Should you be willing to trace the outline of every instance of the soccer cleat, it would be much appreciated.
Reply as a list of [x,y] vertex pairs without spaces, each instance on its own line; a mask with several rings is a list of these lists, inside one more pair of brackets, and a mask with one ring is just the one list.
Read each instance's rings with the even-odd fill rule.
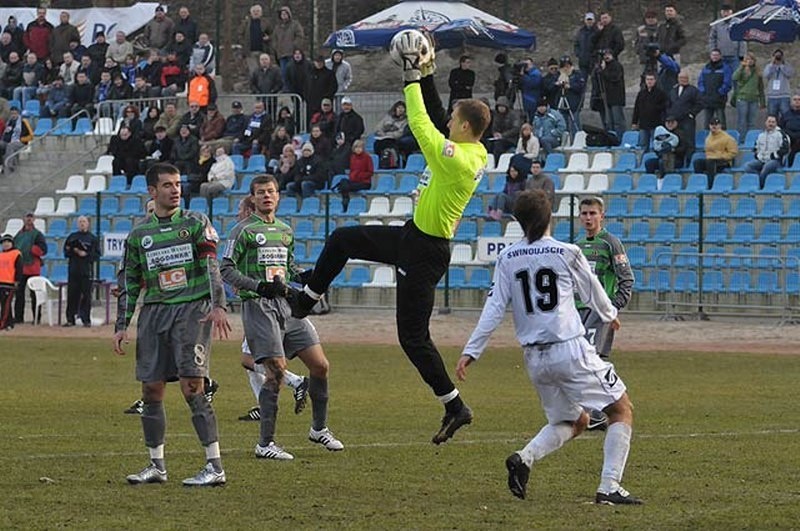
[[256,445],[255,452],[256,457],[261,459],[284,460],[293,460],[294,456],[284,450],[273,442],[271,442],[266,446]]
[[261,419],[259,406],[255,406],[248,411],[245,415],[238,417],[238,420],[243,421],[258,421]]
[[216,472],[212,464],[209,462],[204,466],[196,476],[189,478],[183,480],[182,484],[185,486],[223,486],[226,482],[225,471]]
[[302,381],[299,385],[293,392],[294,396],[295,404],[294,410],[296,414],[300,414],[304,410],[306,406],[308,395],[309,381],[309,377],[303,377]]
[[432,439],[433,443],[438,445],[453,437],[456,431],[461,427],[472,422],[473,418],[472,410],[468,406],[464,405],[460,410],[455,413],[446,413],[442,420],[442,426]]
[[165,483],[168,477],[166,471],[159,470],[155,465],[151,463],[139,473],[126,476],[126,480],[131,484],[160,483]]
[[522,460],[519,454],[515,452],[506,459],[506,467],[508,471],[508,485],[509,489],[513,495],[521,499],[525,499],[526,495],[526,487],[529,479],[530,469]]
[[607,429],[609,420],[607,415],[603,411],[595,409],[585,409],[589,416],[589,421],[587,425],[587,431],[604,431]]
[[219,385],[218,381],[209,378],[208,382],[209,382],[204,391],[204,395],[208,402],[211,403],[215,395],[219,389]]
[[632,495],[620,486],[619,489],[612,493],[605,493],[597,492],[595,500],[596,504],[611,505],[640,505],[644,504],[644,501]]
[[286,297],[291,309],[291,313],[294,318],[301,319],[307,317],[311,312],[313,308],[318,302],[318,300],[312,298],[303,290],[299,290],[290,286]]
[[343,443],[337,439],[327,427],[317,431],[312,428],[310,429],[308,439],[312,442],[320,444],[330,451],[340,451],[344,449]]
[[130,407],[124,410],[124,414],[134,414],[141,415],[143,411],[143,402],[141,399],[135,401]]

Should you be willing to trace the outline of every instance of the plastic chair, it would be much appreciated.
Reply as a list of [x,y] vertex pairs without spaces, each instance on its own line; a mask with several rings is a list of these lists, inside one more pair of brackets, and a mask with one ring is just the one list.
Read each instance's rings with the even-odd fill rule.
[[613,154],[606,152],[601,152],[595,154],[592,160],[592,164],[587,171],[595,173],[601,173],[607,171],[613,167]]
[[35,276],[29,278],[27,282],[27,288],[35,293],[36,307],[37,316],[41,311],[41,307],[45,306],[47,321],[49,326],[54,326],[54,317],[57,307],[59,294],[59,290],[54,286],[52,282],[46,278],[41,276]]
[[65,188],[56,190],[55,193],[60,195],[65,194],[80,194],[84,192],[85,187],[85,183],[83,175],[71,175],[68,179]]
[[59,199],[58,205],[53,215],[65,217],[70,216],[76,212],[76,203],[75,198],[70,196],[71,197],[63,197]]
[[601,194],[605,192],[609,186],[608,179],[608,175],[604,174],[594,174],[589,177],[585,192],[595,194]]
[[626,194],[631,192],[633,188],[632,177],[626,174],[616,174],[611,181],[610,187],[606,190],[605,194]]
[[386,217],[390,215],[390,211],[389,198],[380,196],[382,197],[374,197],[370,202],[368,210],[360,215],[364,217]]
[[114,134],[114,124],[113,120],[109,117],[102,117],[98,118],[93,131],[91,132],[95,135],[104,135],[109,136]]
[[39,119],[34,130],[34,136],[41,136],[47,133],[53,128],[53,124],[52,119],[48,118],[39,118]]
[[64,134],[72,136],[81,136],[93,133],[92,132],[92,124],[90,119],[85,117],[77,119],[74,129]]
[[394,271],[393,267],[385,266],[380,266],[376,268],[371,281],[364,284],[364,287],[380,287],[391,288],[396,286]]
[[588,171],[589,165],[589,159],[587,153],[580,152],[572,154],[566,167],[559,168],[557,171],[563,173],[567,173],[584,172]]
[[50,216],[55,214],[55,202],[54,198],[50,197],[40,197],[37,202],[34,212],[35,216]]
[[101,174],[106,175],[111,175],[113,172],[112,166],[113,162],[113,156],[109,155],[103,155],[98,158],[97,163],[95,168],[90,169],[86,170],[86,174],[89,175]]
[[[424,156],[418,153],[414,153],[409,155],[405,165],[405,171],[413,171],[420,172],[424,170],[425,166],[425,161]],[[375,167],[378,168],[377,164]]]

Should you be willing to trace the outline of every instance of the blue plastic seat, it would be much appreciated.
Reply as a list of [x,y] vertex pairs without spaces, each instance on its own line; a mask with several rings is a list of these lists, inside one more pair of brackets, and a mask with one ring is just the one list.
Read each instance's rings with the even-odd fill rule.
[[689,176],[686,187],[682,192],[689,194],[697,194],[701,192],[706,192],[708,189],[708,177],[704,174],[700,174],[694,173]]
[[140,198],[138,197],[125,197],[122,203],[120,214],[126,216],[142,216],[144,212],[143,211]]
[[606,195],[617,194],[626,194],[632,192],[633,186],[632,177],[627,174],[617,174],[612,177],[609,189],[606,190]]
[[628,217],[641,218],[649,218],[652,214],[654,210],[654,205],[652,197],[639,197],[634,200],[633,205]]
[[749,173],[745,173],[740,177],[738,186],[733,191],[733,193],[742,194],[754,194],[761,191],[760,186],[759,177],[757,174]]
[[734,271],[729,279],[728,290],[734,293],[747,293],[751,292],[751,280],[749,272],[741,271]]
[[42,136],[53,128],[53,124],[52,119],[48,118],[39,118],[36,124],[34,131],[34,136]]
[[343,283],[343,287],[359,288],[371,281],[370,271],[368,267],[359,266],[352,268],[352,269],[346,282]]
[[208,214],[208,200],[204,197],[193,197],[190,201],[188,209],[192,211],[199,212],[204,214]]
[[800,243],[800,222],[792,222],[788,227],[785,235],[783,239],[782,238],[782,243],[796,245]]
[[713,218],[726,218],[730,215],[731,211],[731,203],[729,199],[724,197],[713,199],[711,206],[709,210],[708,217]]
[[607,231],[621,239],[625,240],[627,232],[624,227],[623,223],[619,222],[607,222],[606,227]]
[[734,268],[746,268],[748,269],[753,267],[753,252],[751,246],[735,246],[731,254],[736,255],[727,259],[727,266]]
[[351,217],[360,215],[362,213],[367,212],[367,202],[366,198],[362,197],[351,197],[351,200],[347,212],[342,215]]
[[783,173],[772,173],[766,176],[764,187],[759,193],[768,194],[773,194],[782,193],[786,187],[786,179]]
[[40,114],[41,110],[41,106],[39,100],[35,98],[33,98],[26,101],[22,115],[25,117],[34,117],[38,118]]
[[117,273],[115,265],[112,263],[101,263],[99,269],[99,279],[104,282],[116,283],[117,277]]
[[318,197],[308,197],[303,199],[298,215],[303,216],[317,216],[320,212],[320,201]]
[[119,213],[120,207],[117,197],[103,197],[101,200],[101,205],[100,212],[101,216],[114,216]]
[[97,201],[95,197],[82,197],[77,209],[77,214],[80,215],[91,216],[95,216],[97,212]]
[[112,175],[109,180],[108,185],[106,191],[110,193],[114,193],[119,194],[127,192],[127,180],[126,176],[122,175]]
[[52,218],[48,224],[47,229],[47,236],[50,237],[61,238],[67,236],[67,224],[65,219],[61,218]]
[[255,154],[250,156],[247,162],[247,166],[241,170],[241,173],[250,174],[255,174],[264,173],[266,170],[266,157],[262,154]]
[[699,201],[698,197],[687,197],[679,213],[678,217],[683,218],[687,218],[694,219],[698,218],[699,214]]
[[707,243],[714,244],[725,243],[728,239],[728,228],[726,222],[713,222],[706,225],[705,230],[704,241]]
[[765,218],[773,218],[778,219],[783,218],[800,219],[800,202],[796,201],[791,201],[789,204],[788,210],[785,210],[783,198],[770,198],[765,201],[761,211],[758,217]]
[[236,174],[243,173],[244,167],[244,157],[239,154],[231,154],[229,156],[234,164],[234,169]]
[[730,193],[733,189],[733,176],[730,174],[720,173],[715,176],[711,191],[713,193],[725,194]]
[[676,275],[675,279],[674,288],[675,291],[681,293],[694,293],[697,289],[697,275],[695,271],[687,270],[679,270]]
[[634,192],[638,194],[650,194],[658,192],[657,185],[657,176],[653,174],[646,174],[648,173],[640,175]]
[[634,222],[631,226],[631,228],[627,237],[627,240],[631,242],[641,243],[645,243],[650,241],[650,228],[648,222]]
[[126,192],[132,194],[140,194],[142,195],[147,194],[147,186],[146,177],[143,175],[135,175],[131,181],[131,185]]
[[677,267],[690,268],[696,268],[699,262],[699,258],[697,255],[697,247],[691,246],[683,246],[679,248],[676,254],[674,262]]
[[77,119],[74,129],[65,134],[73,136],[78,136],[85,135],[89,133],[92,133],[93,129],[92,123],[90,119],[86,117],[82,117]]
[[483,225],[480,235],[484,237],[498,237],[502,236],[502,227],[499,221],[485,221]]
[[546,172],[554,172],[560,169],[565,167],[566,163],[564,154],[560,153],[549,153],[546,158],[545,167],[542,169]]
[[724,291],[723,284],[723,275],[721,271],[715,270],[707,270],[703,272],[702,281],[703,279],[702,290],[705,293],[720,293]]
[[454,242],[471,242],[476,240],[478,233],[476,221],[466,220],[462,220],[459,224],[453,239]]
[[473,196],[469,201],[461,217],[480,217],[485,215],[482,198]]
[[675,197],[664,197],[659,203],[658,207],[655,212],[650,215],[654,217],[671,218],[679,217],[680,212],[680,205],[678,199]]
[[690,222],[686,222],[682,224],[679,235],[676,237],[675,241],[678,243],[697,243],[699,240],[699,223],[692,221]]
[[[447,281],[451,289],[458,289],[465,288],[467,283],[465,268],[456,266],[453,266],[448,268],[448,276]],[[443,288],[445,281],[444,276],[440,281],[440,284]]]
[[669,270],[658,269],[650,273],[650,284],[653,291],[661,292],[662,293],[670,291],[672,288],[672,282]]
[[705,129],[702,129],[695,132],[695,149],[704,149],[705,145],[705,141],[709,134],[709,130]]
[[294,230],[294,234],[297,239],[302,240],[310,239],[314,231],[314,224],[312,220],[306,219],[300,219],[295,223]]
[[632,170],[632,171],[641,173],[646,171],[646,161],[659,158],[652,152],[648,152],[643,155],[642,159],[637,167]]
[[491,287],[492,279],[489,270],[486,268],[473,269],[466,287],[476,289],[487,289]]
[[[562,221],[557,223],[553,231],[553,238],[559,241],[566,242],[571,242],[570,233],[570,223],[566,221]],[[618,232],[613,234],[619,234]]]
[[777,247],[764,247],[758,252],[758,256],[753,261],[753,266],[757,268],[775,270],[781,268],[780,252]]
[[297,214],[298,203],[296,198],[292,196],[282,196],[279,202],[278,207],[276,214],[277,217],[288,217],[293,216]]
[[628,173],[636,169],[637,165],[637,157],[635,153],[630,152],[626,152],[619,155],[616,163],[608,170],[609,172],[623,174]]
[[243,175],[240,182],[238,187],[234,186],[230,191],[231,194],[238,195],[248,195],[250,192],[249,188],[251,183],[255,176],[253,173],[248,175]]
[[730,239],[731,242],[737,245],[753,243],[755,239],[755,228],[752,222],[740,222],[735,226]]
[[113,228],[114,232],[125,233],[129,232],[132,228],[132,222],[130,218],[116,218],[114,222]]
[[675,240],[676,232],[676,227],[674,222],[663,222],[657,225],[651,240],[652,242],[661,243],[670,243]]
[[647,261],[646,250],[644,246],[634,245],[629,247],[626,251],[628,258],[629,263],[631,267],[636,268],[645,266]]
[[765,295],[769,295],[781,293],[782,290],[779,284],[779,280],[778,273],[774,271],[760,271],[757,276],[757,279],[752,291],[759,294]]
[[674,194],[682,191],[683,187],[683,177],[679,174],[673,173],[669,173],[664,176],[662,180],[661,188],[658,193],[665,194]]
[[759,130],[749,130],[746,134],[744,140],[742,144],[742,151],[752,150],[755,146],[758,136],[762,132]]
[[221,197],[214,197],[211,202],[211,210],[215,217],[222,217],[231,215],[236,213],[230,211],[230,202],[228,196],[223,196]]
[[72,121],[68,118],[59,118],[56,123],[56,127],[52,130],[51,134],[57,136],[65,135],[69,135],[72,131]]
[[397,187],[392,193],[403,195],[407,195],[414,191],[417,188],[419,179],[416,175],[407,174],[400,177],[400,181]]
[[[411,153],[406,161],[404,169],[407,171],[420,172],[424,170],[425,166],[425,160],[423,155],[418,153]],[[377,164],[375,167],[378,168]]]
[[736,206],[729,216],[733,218],[746,219],[751,219],[756,217],[758,212],[758,206],[756,201],[754,198],[746,197],[738,200]]
[[48,278],[54,283],[63,283],[67,281],[68,277],[68,268],[67,264],[63,263],[57,263],[52,269],[49,273]]
[[386,173],[388,174],[382,174],[377,176],[377,179],[374,187],[368,190],[365,190],[364,193],[369,194],[389,194],[394,190],[395,186],[395,181],[394,174]]
[[781,227],[779,222],[766,222],[763,226],[757,238],[753,240],[754,243],[767,244],[775,244],[781,242],[782,234]]
[[612,197],[608,202],[605,213],[606,219],[613,218],[621,217],[625,217],[628,213],[627,204],[627,199],[618,197]]
[[673,265],[673,261],[677,258],[673,254],[673,250],[671,246],[662,245],[654,247],[651,253],[651,264],[657,267],[669,267]]

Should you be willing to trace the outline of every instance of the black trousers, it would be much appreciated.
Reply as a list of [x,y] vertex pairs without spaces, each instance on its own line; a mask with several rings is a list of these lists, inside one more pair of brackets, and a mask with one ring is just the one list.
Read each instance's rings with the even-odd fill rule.
[[427,235],[422,232],[410,220],[403,227],[377,226],[355,226],[336,229],[328,239],[318,260],[307,286],[316,293],[324,293],[349,259],[363,259],[395,266],[397,274],[396,320],[400,345],[423,379],[431,388],[436,396],[443,396],[453,391],[455,387],[446,370],[443,361],[430,336],[429,323],[434,303],[436,286],[446,271],[450,261],[450,248],[448,240]]
[[[32,275],[23,275],[18,283],[16,295],[14,317],[16,323],[23,323],[24,321],[25,293],[27,289],[27,281]],[[30,294],[31,302],[31,307],[34,318],[33,323],[35,324],[40,316],[36,316],[36,298],[35,294],[32,290],[28,290]]]
[[12,306],[13,300],[16,290],[14,286],[9,284],[0,286],[0,330],[13,326]]
[[72,275],[68,277],[66,315],[66,322],[75,324],[77,314],[84,324],[90,324],[92,278],[88,275]]

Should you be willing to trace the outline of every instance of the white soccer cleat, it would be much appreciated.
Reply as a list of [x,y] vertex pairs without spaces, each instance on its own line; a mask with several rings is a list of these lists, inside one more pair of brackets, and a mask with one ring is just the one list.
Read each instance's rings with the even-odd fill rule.
[[207,463],[196,476],[185,479],[182,482],[184,486],[223,486],[226,482],[226,476],[224,471],[216,472],[212,464],[211,463]]
[[320,444],[330,451],[340,451],[344,449],[343,443],[334,436],[330,430],[326,427],[318,431],[311,428],[309,432],[309,441]]
[[273,442],[271,442],[266,446],[256,445],[255,450],[255,454],[256,458],[278,460],[293,460],[294,456],[284,450]]
[[152,463],[138,473],[126,476],[126,480],[131,484],[161,483],[165,483],[168,477],[166,471],[160,470]]

